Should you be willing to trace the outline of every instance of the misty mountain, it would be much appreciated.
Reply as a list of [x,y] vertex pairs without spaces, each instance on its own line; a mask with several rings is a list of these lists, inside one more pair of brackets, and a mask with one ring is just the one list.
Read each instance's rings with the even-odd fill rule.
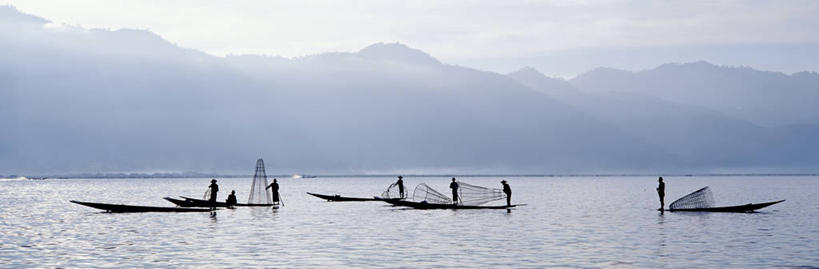
[[[645,93],[602,89],[606,83],[595,80],[591,73],[582,76],[600,87],[578,87],[581,77],[568,81],[545,78],[532,68],[509,76],[446,64],[417,49],[401,44],[374,44],[356,52],[334,52],[295,58],[252,55],[217,57],[177,46],[146,30],[101,30],[51,24],[46,20],[23,14],[9,7],[0,7],[0,80],[0,174],[29,173],[205,171],[230,173],[251,171],[256,158],[264,157],[271,173],[457,172],[462,173],[563,173],[698,171],[718,169],[764,169],[813,172],[816,167],[816,142],[805,134],[816,135],[818,128],[810,123],[773,128],[703,105],[670,100]],[[787,76],[803,83],[813,83],[810,74]]]
[[666,64],[653,69],[634,73],[606,68],[599,68],[580,75],[569,81],[575,87],[585,92],[595,93],[614,92],[635,93],[659,98],[676,103],[696,105],[706,107],[733,117],[764,126],[773,126],[795,124],[819,124],[819,109],[815,108],[819,100],[819,74],[812,72],[802,72],[791,75],[774,72],[759,71],[748,67],[732,67],[718,66],[705,62],[680,64]]
[[548,77],[531,67],[525,67],[508,74],[508,76],[530,88],[544,93],[554,97],[574,96],[581,93],[572,85],[568,81],[561,79]]
[[[442,64],[425,53],[399,44],[375,44],[355,53],[328,53],[293,59],[257,56],[215,57],[176,47],[149,32],[127,30],[109,31],[64,27],[56,29],[34,21],[9,33],[2,34],[0,48],[10,52],[2,56],[4,111],[1,121],[8,131],[2,133],[2,169],[11,172],[74,172],[167,170],[243,171],[258,157],[264,157],[273,171],[355,172],[416,170],[461,171],[548,171],[620,170],[644,164],[653,168],[666,166],[658,160],[673,157],[541,93],[528,89],[506,76]],[[32,37],[20,40],[20,34]]]
[[[814,138],[819,125],[812,124],[766,127],[728,116],[721,112],[702,106],[677,103],[640,93],[622,92],[585,92],[569,86],[566,80],[546,77],[535,70],[527,68],[508,74],[528,87],[551,94],[559,100],[575,107],[601,120],[612,124],[629,133],[688,161],[678,165],[694,167],[708,167],[714,164],[720,164],[726,167],[752,167],[763,170],[767,167],[786,167],[811,166],[810,162],[819,159],[819,144]],[[608,77],[614,85],[628,72],[603,68],[596,70],[598,78]]]

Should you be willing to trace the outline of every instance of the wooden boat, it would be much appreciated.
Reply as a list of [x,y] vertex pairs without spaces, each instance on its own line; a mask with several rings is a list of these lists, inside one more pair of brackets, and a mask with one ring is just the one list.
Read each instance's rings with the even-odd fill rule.
[[398,200],[384,200],[384,201],[393,205],[410,207],[416,209],[507,209],[512,208],[518,206],[522,206],[525,204],[518,204],[509,206],[505,205],[495,206],[476,206],[468,205],[446,204],[419,202],[406,201]]
[[71,200],[70,202],[81,205],[103,210],[110,212],[122,213],[129,212],[207,212],[212,211],[208,208],[191,208],[169,207],[140,206],[133,205],[113,204],[100,203],[84,202]]
[[329,201],[335,202],[339,202],[362,201],[374,201],[395,200],[399,200],[398,198],[392,199],[388,199],[377,197],[370,198],[356,197],[348,197],[337,195],[330,195],[307,192],[307,194]]
[[778,201],[769,202],[763,203],[759,203],[755,204],[751,203],[744,205],[731,206],[717,207],[697,208],[681,209],[667,209],[672,212],[678,211],[699,212],[752,212],[759,209],[772,205],[785,201],[786,200],[780,200]]
[[[167,197],[162,198],[181,207],[210,207],[214,206],[208,200],[191,198],[182,196],[179,196],[184,199],[179,199]],[[266,206],[274,206],[278,204],[244,204],[238,203],[232,206],[239,207]],[[229,207],[225,202],[220,202],[216,201],[215,207]]]

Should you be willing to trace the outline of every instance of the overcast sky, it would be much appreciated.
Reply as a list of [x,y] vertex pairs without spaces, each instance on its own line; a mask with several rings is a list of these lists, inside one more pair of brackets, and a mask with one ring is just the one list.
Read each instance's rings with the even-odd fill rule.
[[16,1],[0,0],[0,3],[13,5],[22,12],[42,17],[57,23],[107,29],[132,28],[150,30],[180,46],[204,51],[214,55],[241,54],[261,54],[294,57],[332,51],[356,51],[375,42],[400,42],[429,53],[445,62],[505,73],[523,66],[534,66],[549,75],[570,77],[594,67],[605,66],[635,70],[650,68],[662,63],[704,60],[725,65],[748,65],[761,69],[790,73],[803,70],[819,71],[819,1],[408,1],[350,1],[338,0],[316,1],[184,1],[180,0],[144,1],[103,0],[47,1],[34,0]]

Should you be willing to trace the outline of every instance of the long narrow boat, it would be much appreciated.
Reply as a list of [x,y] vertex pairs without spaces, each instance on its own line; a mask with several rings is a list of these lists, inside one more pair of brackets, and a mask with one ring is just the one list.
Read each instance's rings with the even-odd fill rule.
[[507,206],[508,205],[492,206],[476,206],[468,205],[446,204],[431,203],[421,202],[403,201],[399,200],[384,200],[384,201],[393,205],[410,207],[416,209],[507,209],[512,208],[518,206],[522,206],[525,204],[519,204]]
[[386,199],[375,197],[371,198],[353,197],[348,197],[337,195],[330,195],[307,192],[307,194],[317,197],[324,200],[335,202],[339,202],[362,201],[379,201],[388,200]]
[[[191,198],[182,196],[179,196],[184,199],[179,199],[167,197],[162,198],[181,207],[209,207],[214,206],[208,200]],[[239,203],[232,206],[239,207],[273,206],[277,204],[243,204]],[[216,201],[215,207],[229,207],[225,202],[220,202]]]
[[71,200],[70,202],[81,205],[116,213],[137,212],[207,212],[212,211],[208,208],[191,208],[169,207],[140,206],[134,205],[112,204],[100,203],[84,202]]
[[736,212],[740,213],[745,212],[752,212],[759,209],[772,205],[785,201],[786,200],[781,200],[777,201],[763,203],[759,203],[755,204],[751,203],[744,205],[731,206],[717,207],[697,208],[677,209],[669,209],[667,210],[673,212],[676,211],[701,212]]

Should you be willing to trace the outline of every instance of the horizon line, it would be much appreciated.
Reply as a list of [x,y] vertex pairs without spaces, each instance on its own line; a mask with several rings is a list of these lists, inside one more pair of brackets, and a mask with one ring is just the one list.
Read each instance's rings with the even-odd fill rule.
[[[688,177],[711,176],[715,177],[732,176],[819,176],[819,172],[808,172],[806,173],[570,173],[542,174],[538,173],[528,174],[507,174],[503,173],[495,174],[399,174],[395,173],[383,174],[281,174],[267,175],[268,178],[283,178],[300,179],[323,178],[351,178],[358,177],[363,178],[394,177],[401,176],[405,178],[410,177],[426,178],[435,177],[553,177],[624,177],[661,176]],[[214,174],[200,173],[196,174],[174,173],[98,173],[92,174],[76,173],[74,174],[38,176],[11,175],[7,178],[19,178],[21,177],[34,180],[39,179],[97,179],[146,178],[234,178],[253,177],[253,174]]]

